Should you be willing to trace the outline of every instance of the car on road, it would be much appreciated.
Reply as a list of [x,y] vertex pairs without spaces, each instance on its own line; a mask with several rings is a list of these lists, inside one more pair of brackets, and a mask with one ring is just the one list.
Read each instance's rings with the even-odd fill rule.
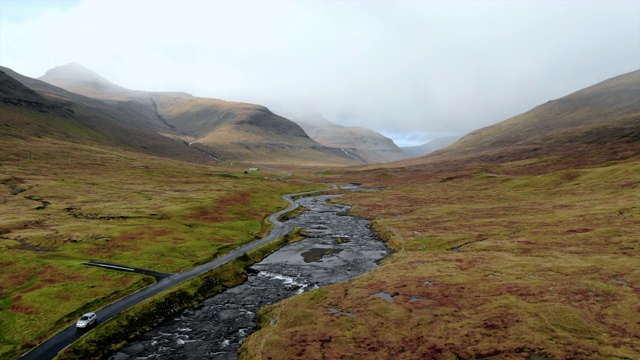
[[85,313],[80,319],[79,318],[76,324],[76,328],[85,328],[90,326],[96,323],[97,317],[96,313],[90,312],[89,313]]

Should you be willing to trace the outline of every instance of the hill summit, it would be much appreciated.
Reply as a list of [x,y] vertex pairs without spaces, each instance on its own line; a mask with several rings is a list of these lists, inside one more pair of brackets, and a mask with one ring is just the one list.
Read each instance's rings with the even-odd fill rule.
[[110,82],[101,76],[89,69],[77,63],[71,63],[53,68],[47,71],[40,79],[41,80],[57,86],[61,85],[66,86],[70,84],[85,85],[90,85],[94,87],[111,88],[116,88],[125,89]]

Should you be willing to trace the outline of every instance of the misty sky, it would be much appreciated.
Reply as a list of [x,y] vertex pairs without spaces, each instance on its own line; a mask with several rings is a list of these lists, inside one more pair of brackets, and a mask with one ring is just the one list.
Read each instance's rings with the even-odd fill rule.
[[546,101],[560,97],[609,78],[640,68],[640,1],[234,1],[80,1],[0,0],[0,64],[30,77],[39,77],[53,67],[76,61],[117,84],[132,89],[154,91],[185,91],[193,95],[262,104],[281,114],[321,113],[329,120],[343,125],[368,127],[393,138],[401,146],[423,143],[437,136],[455,133],[461,135],[526,111]]

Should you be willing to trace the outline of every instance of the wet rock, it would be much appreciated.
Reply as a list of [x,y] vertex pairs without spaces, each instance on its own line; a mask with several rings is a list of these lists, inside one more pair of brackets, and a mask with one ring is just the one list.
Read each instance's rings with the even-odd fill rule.
[[[368,226],[368,220],[350,216],[338,216],[349,207],[328,203],[337,195],[323,195],[295,200],[309,210],[286,222],[308,232],[310,236],[301,241],[286,245],[250,268],[247,282],[204,301],[198,309],[180,314],[168,320],[152,331],[144,335],[110,358],[114,360],[179,358],[183,360],[194,359],[237,359],[236,351],[242,342],[255,328],[255,314],[261,308],[296,294],[314,289],[321,286],[345,281],[372,270],[380,259],[388,255],[387,247]],[[357,315],[335,309],[331,310],[337,316],[355,317]],[[350,239],[336,247],[335,239],[340,237]],[[187,334],[179,329],[191,329]]]
[[394,302],[394,299],[392,295],[385,292],[380,292],[369,296],[372,297],[376,297],[381,298],[388,301],[389,302]]
[[335,316],[341,316],[356,317],[356,315],[352,313],[348,312],[341,311],[337,309],[333,308],[329,308],[329,311]]
[[621,284],[625,286],[629,286],[628,282],[624,280],[620,279],[618,279],[614,278],[613,281],[617,283]]
[[[388,255],[386,246],[367,225],[368,220],[350,216],[338,216],[349,207],[329,202],[337,195],[322,195],[295,200],[309,210],[286,222],[309,232],[309,238],[285,246],[250,268],[247,282],[204,301],[198,310],[185,312],[165,322],[150,332],[145,334],[109,359],[115,360],[179,358],[183,360],[192,359],[235,359],[237,350],[242,342],[255,328],[255,314],[261,308],[301,292],[308,291],[324,285],[345,281],[372,270],[380,259]],[[357,315],[335,309],[329,309],[337,316],[355,317]],[[336,238],[350,239],[338,248],[335,243]],[[180,331],[189,328],[190,332]]]

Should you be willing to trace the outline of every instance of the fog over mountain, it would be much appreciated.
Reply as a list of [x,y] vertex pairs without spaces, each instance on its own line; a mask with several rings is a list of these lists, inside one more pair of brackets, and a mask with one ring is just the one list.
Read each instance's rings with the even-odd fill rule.
[[347,127],[333,123],[327,120],[320,114],[299,114],[286,116],[301,126],[308,135],[313,139],[323,145],[334,148],[338,148],[356,159],[369,163],[379,163],[405,159],[409,156],[403,151],[390,139],[370,129],[359,127]]
[[446,147],[452,144],[460,138],[457,136],[449,136],[445,137],[437,138],[422,145],[409,147],[402,147],[401,149],[407,154],[412,157],[417,157],[422,156]]
[[518,114],[540,104],[608,78],[640,68],[640,1],[455,1],[306,1],[302,2],[250,1],[24,1],[4,0],[0,2],[0,64],[35,79],[57,65],[77,62],[125,88],[153,91],[182,91],[201,97],[262,104],[277,113],[321,113],[331,122],[346,126],[370,128],[394,140],[400,146],[419,145],[439,137],[461,135]]

